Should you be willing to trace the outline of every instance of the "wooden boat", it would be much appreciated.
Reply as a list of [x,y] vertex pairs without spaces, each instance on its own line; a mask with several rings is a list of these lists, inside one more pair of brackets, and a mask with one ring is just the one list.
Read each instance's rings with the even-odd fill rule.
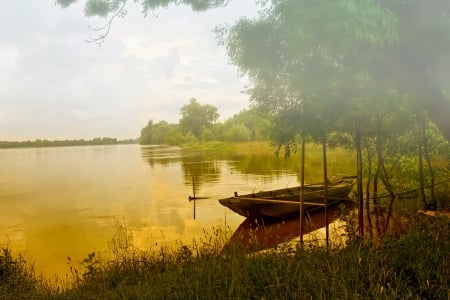
[[[300,207],[300,194],[302,189],[301,185],[296,187],[265,191],[243,195],[239,195],[235,192],[235,196],[227,198],[220,199],[219,202],[233,211],[245,217],[256,218],[268,218],[285,219],[299,215]],[[327,198],[328,205],[333,205],[347,199],[350,192],[354,184],[353,180],[343,179],[338,181],[328,183]],[[324,191],[324,184],[312,184],[304,186],[304,197],[303,202],[305,211],[316,209],[325,206]]]

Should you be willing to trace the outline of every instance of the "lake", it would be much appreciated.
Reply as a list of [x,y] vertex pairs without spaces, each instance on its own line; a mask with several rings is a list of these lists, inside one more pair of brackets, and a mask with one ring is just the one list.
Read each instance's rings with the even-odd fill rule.
[[[282,158],[278,158],[273,155],[220,155],[210,151],[196,151],[174,147],[128,145],[90,146],[44,148],[0,149],[0,246],[8,247],[17,253],[21,253],[34,263],[36,271],[46,277],[63,276],[69,273],[68,256],[74,261],[85,259],[89,253],[107,251],[108,245],[122,225],[132,234],[133,245],[146,250],[153,245],[169,245],[182,241],[189,243],[204,236],[204,232],[218,226],[228,226],[233,230],[243,221],[242,217],[221,206],[216,200],[233,195],[234,190],[243,193],[298,185],[297,172]],[[194,194],[193,183],[196,196],[206,198],[195,201],[195,220],[194,215],[194,202],[187,199]]]

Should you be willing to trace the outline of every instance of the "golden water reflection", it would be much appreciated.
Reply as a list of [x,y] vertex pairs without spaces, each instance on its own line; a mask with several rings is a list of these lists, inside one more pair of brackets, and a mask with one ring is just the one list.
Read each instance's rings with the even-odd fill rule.
[[[62,277],[69,273],[68,256],[74,261],[80,261],[93,251],[100,252],[108,250],[108,244],[117,232],[118,224],[125,226],[132,235],[134,244],[144,249],[157,243],[162,244],[182,240],[189,242],[204,235],[204,231],[216,226],[228,225],[234,230],[244,219],[221,206],[216,199],[230,196],[235,191],[242,193],[297,185],[296,171],[287,168],[274,171],[278,158],[262,158],[258,164],[251,157],[252,164],[259,167],[252,173],[248,158],[225,157],[209,152],[199,152],[172,147],[141,147],[137,145],[121,145],[117,146],[93,146],[50,148],[7,149],[0,150],[0,246],[9,247],[15,252],[20,252],[35,262],[35,269],[47,277],[57,276]],[[196,220],[193,219],[193,203],[188,201],[188,196],[193,194],[192,183],[194,178],[196,189],[196,195],[207,198],[196,201]]]

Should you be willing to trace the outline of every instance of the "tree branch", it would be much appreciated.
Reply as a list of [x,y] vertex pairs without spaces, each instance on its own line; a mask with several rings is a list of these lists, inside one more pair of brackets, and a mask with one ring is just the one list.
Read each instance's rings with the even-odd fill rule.
[[115,18],[122,16],[126,13],[124,9],[126,4],[127,4],[128,0],[122,0],[122,4],[120,8],[113,14],[105,25],[100,27],[92,27],[88,25],[89,30],[96,32],[101,32],[95,36],[91,36],[85,41],[88,43],[97,43],[99,46],[104,42],[110,31],[112,23],[113,22]]

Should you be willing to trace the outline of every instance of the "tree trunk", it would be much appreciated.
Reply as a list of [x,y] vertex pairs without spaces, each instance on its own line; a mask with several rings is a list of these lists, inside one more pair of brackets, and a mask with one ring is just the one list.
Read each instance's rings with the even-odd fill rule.
[[377,158],[377,163],[374,175],[373,182],[373,199],[375,219],[375,227],[379,236],[382,235],[380,223],[381,213],[381,209],[378,197],[378,181],[380,177],[382,168],[383,161],[382,154],[382,146],[381,125],[382,121],[381,120],[381,116],[377,115],[377,132],[375,149]]
[[373,237],[373,232],[372,227],[373,229],[371,217],[370,198],[370,190],[372,174],[372,156],[368,142],[366,140],[365,148],[366,146],[367,157],[367,161],[368,165],[367,168],[368,172],[367,176],[366,189],[365,188],[366,194],[366,201],[365,203],[368,226],[369,236],[371,240]]
[[388,210],[385,223],[384,231],[387,232],[388,230],[389,224],[393,209],[393,205],[396,197],[391,184],[390,181],[389,174],[387,170],[383,159],[382,164],[382,170],[383,172],[381,177],[382,181],[390,196],[390,200],[388,208]]
[[356,131],[355,138],[357,153],[357,190],[358,204],[359,202],[358,209],[358,215],[359,235],[362,239],[364,236],[364,220],[363,216],[364,208],[363,183],[363,177],[362,154],[362,150],[361,135],[362,137],[360,121],[357,119],[356,126]]
[[422,128],[423,124],[422,116],[420,112],[418,112],[417,115],[417,142],[418,160],[418,164],[419,194],[420,200],[422,203],[424,211],[425,210],[427,210],[427,205],[425,193],[424,175],[423,158],[423,145]]
[[429,152],[428,141],[426,131],[426,124],[424,121],[422,124],[422,130],[423,146],[424,154],[427,164],[429,174],[430,178],[430,192],[431,200],[429,204],[428,205],[430,209],[436,210],[437,206],[436,198],[435,193],[435,175],[431,161],[430,153]]

